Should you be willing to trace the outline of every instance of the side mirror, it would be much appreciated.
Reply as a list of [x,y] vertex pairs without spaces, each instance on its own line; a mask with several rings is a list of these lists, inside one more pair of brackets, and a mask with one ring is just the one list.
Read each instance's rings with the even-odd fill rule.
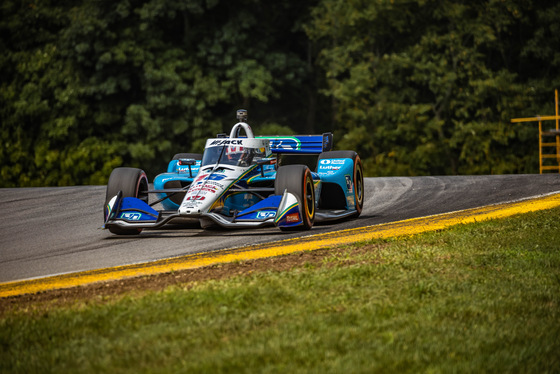
[[182,158],[178,160],[178,165],[188,165],[189,169],[189,174],[191,178],[193,177],[192,172],[192,168],[190,168],[194,165],[196,165],[196,160],[194,159],[184,159]]
[[276,165],[277,159],[275,158],[257,158],[256,161],[257,165],[261,166],[261,172],[262,177],[264,177],[264,169],[262,166],[265,165],[272,165],[272,164]]
[[179,165],[186,165],[191,166],[196,165],[196,160],[194,159],[179,159],[178,162]]
[[276,159],[277,158],[255,158],[257,164],[260,165],[272,164],[275,163]]

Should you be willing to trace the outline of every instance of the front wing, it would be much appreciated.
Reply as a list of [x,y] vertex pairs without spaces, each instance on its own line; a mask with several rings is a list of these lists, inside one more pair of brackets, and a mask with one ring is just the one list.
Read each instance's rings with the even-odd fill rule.
[[[110,201],[107,208],[109,213],[105,222],[104,228],[116,227],[124,229],[158,229],[178,218],[197,218],[200,222],[202,229],[216,224],[225,228],[256,228],[264,226],[275,226],[283,228],[296,227],[302,225],[302,207],[295,195],[285,191],[283,195],[272,195],[247,209],[229,216],[214,212],[203,213],[196,217],[183,215],[176,212],[160,211],[154,209],[142,200],[131,197],[122,197],[120,193]],[[316,212],[315,222],[320,222],[340,219],[356,214],[355,210],[321,210]]]

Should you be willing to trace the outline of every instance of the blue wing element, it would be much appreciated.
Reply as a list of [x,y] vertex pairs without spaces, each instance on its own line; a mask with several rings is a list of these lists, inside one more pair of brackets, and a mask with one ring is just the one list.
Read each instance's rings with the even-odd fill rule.
[[270,148],[273,153],[300,154],[320,154],[321,152],[330,151],[332,148],[333,141],[332,137],[332,133],[326,133],[322,135],[306,135],[284,136],[268,136],[256,137],[259,138],[265,138],[270,140]]
[[237,219],[240,220],[246,219],[251,220],[264,220],[272,218],[275,218],[277,209],[281,202],[282,196],[278,195],[273,195],[265,199],[237,214]]
[[132,223],[152,223],[157,222],[160,213],[141,200],[133,197],[126,197],[121,199],[117,198],[110,210],[111,212],[109,218],[123,220]]

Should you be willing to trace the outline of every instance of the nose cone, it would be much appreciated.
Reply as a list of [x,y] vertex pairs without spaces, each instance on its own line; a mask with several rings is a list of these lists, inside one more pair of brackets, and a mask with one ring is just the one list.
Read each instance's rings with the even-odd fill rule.
[[186,194],[179,208],[179,213],[183,215],[199,215],[208,212],[215,202],[235,179],[229,178],[223,173],[203,173],[194,180]]

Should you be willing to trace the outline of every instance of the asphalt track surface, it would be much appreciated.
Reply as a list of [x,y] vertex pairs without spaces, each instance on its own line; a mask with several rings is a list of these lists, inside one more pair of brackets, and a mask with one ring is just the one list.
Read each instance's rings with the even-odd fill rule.
[[248,230],[202,230],[195,225],[175,226],[158,230],[144,230],[141,235],[130,237],[116,236],[102,229],[102,209],[105,197],[105,186],[79,186],[73,187],[0,189],[0,203],[3,219],[0,228],[0,282],[8,282],[54,275],[151,261],[197,253],[264,243],[297,237],[324,233],[338,230],[368,226],[524,199],[560,191],[560,174],[541,175],[462,176],[365,178],[366,198],[362,215],[357,219],[315,226],[310,232],[284,233],[275,228]]

